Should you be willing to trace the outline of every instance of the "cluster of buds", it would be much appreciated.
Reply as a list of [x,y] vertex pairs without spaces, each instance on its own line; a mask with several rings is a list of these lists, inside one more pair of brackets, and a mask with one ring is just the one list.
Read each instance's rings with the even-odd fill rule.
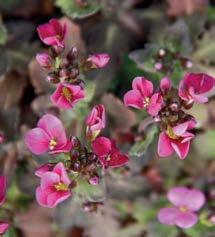
[[50,46],[49,52],[37,53],[36,58],[37,62],[47,71],[47,80],[51,83],[56,84],[56,89],[51,96],[51,101],[57,106],[61,108],[68,109],[72,108],[78,101],[84,98],[84,88],[85,82],[81,78],[81,72],[105,67],[109,61],[109,55],[105,54],[100,54],[90,55],[84,59],[80,57],[77,48],[73,47],[67,52],[65,48],[65,40],[67,29],[66,24],[62,25],[59,21],[55,19],[51,19],[48,23],[38,26],[37,29],[39,36],[42,42]]
[[[81,179],[85,180],[91,185],[98,185],[101,177],[106,169],[120,167],[124,165],[128,162],[128,157],[120,152],[113,140],[99,135],[101,131],[105,126],[105,109],[103,105],[97,105],[92,110],[86,119],[86,139],[83,143],[75,136],[67,137],[63,126],[60,120],[52,114],[45,114],[38,122],[37,127],[27,132],[25,139],[25,143],[28,148],[33,154],[40,155],[47,152],[57,157],[40,167],[35,174],[41,178],[41,183],[36,192],[36,197],[39,204],[45,207],[53,208],[59,203],[70,197],[72,193],[72,189],[78,185],[78,180]],[[57,158],[59,153],[64,155],[59,163]]]
[[192,63],[189,59],[186,58],[181,56],[179,53],[171,52],[170,50],[161,48],[154,56],[154,67],[156,71],[160,71],[165,73],[170,72],[173,70],[173,63],[171,62],[175,62],[179,63],[182,68],[186,70],[192,68],[193,64]]
[[195,136],[189,131],[195,128],[196,123],[195,118],[188,114],[187,110],[191,108],[195,102],[198,103],[206,103],[208,100],[206,93],[210,91],[214,88],[214,78],[206,74],[198,73],[189,73],[180,82],[178,89],[171,86],[171,82],[168,77],[164,77],[160,82],[160,86],[157,92],[153,92],[153,84],[149,81],[142,77],[138,77],[133,80],[132,86],[132,90],[128,91],[124,96],[124,104],[138,109],[142,109],[145,108],[148,113],[152,116],[154,120],[159,126],[161,131],[158,143],[158,153],[160,157],[166,157],[171,155],[175,151],[180,158],[183,159],[188,155],[191,140]]

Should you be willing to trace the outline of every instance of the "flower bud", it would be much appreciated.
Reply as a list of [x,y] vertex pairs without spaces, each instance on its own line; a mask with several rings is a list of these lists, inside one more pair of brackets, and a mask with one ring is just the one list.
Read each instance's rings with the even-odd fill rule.
[[171,87],[171,82],[168,77],[163,77],[160,82],[160,88],[162,92],[164,92],[168,91]]
[[60,82],[58,75],[55,74],[57,73],[52,72],[48,74],[47,79],[48,81],[54,84],[56,84]]
[[79,148],[81,144],[79,139],[75,136],[71,136],[70,140],[71,140],[72,143],[74,148]]
[[69,77],[73,79],[77,78],[78,74],[79,76],[79,70],[77,68],[73,68],[70,72],[69,76],[71,76]]
[[67,58],[70,62],[71,61],[77,58],[78,54],[78,51],[76,47],[72,47],[68,54],[67,53]]
[[69,71],[68,70],[63,68],[64,69],[61,69],[59,73],[60,77],[65,79],[69,77]]
[[154,67],[156,71],[160,71],[162,68],[162,63],[158,62],[156,63],[155,63]]
[[93,176],[89,178],[89,181],[88,179],[89,184],[94,185],[98,185],[99,181],[99,177],[96,175]]
[[36,55],[36,59],[37,61],[40,65],[41,66],[48,69],[51,68],[52,64],[52,61],[48,53],[39,53]]

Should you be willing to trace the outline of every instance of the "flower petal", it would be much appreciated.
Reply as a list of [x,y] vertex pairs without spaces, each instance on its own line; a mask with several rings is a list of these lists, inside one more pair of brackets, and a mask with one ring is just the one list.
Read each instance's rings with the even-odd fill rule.
[[175,219],[175,224],[181,228],[189,228],[196,224],[198,220],[198,218],[196,214],[191,212],[180,212]]
[[64,128],[61,122],[58,118],[51,114],[46,114],[40,119],[38,123],[38,127],[43,129],[43,130],[47,132],[51,139],[52,138],[53,138],[57,140],[57,144],[60,145],[65,145],[67,142],[67,140]]
[[173,148],[179,157],[181,159],[185,159],[189,151],[190,144],[190,140],[181,142],[180,140],[174,140],[176,141],[172,141],[171,144]]
[[167,196],[168,200],[175,206],[180,207],[180,206],[184,206],[184,198],[186,195],[188,191],[189,190],[185,187],[176,187],[172,188],[168,191]]
[[143,108],[143,101],[144,99],[140,92],[137,90],[131,90],[127,92],[124,96],[124,104],[127,106],[129,106],[139,109]]
[[1,220],[0,225],[0,233],[1,235],[5,233],[9,227],[9,224],[6,222],[2,222]]
[[57,173],[60,177],[60,181],[67,185],[69,185],[71,182],[66,171],[64,166],[62,162],[60,162],[54,167],[53,172]]
[[143,98],[147,97],[151,97],[151,96],[153,92],[153,85],[151,81],[147,80],[143,77],[137,77],[133,80],[132,84],[132,88],[135,90],[138,90],[141,94]]
[[58,204],[69,198],[71,195],[72,194],[68,191],[64,192],[61,191],[57,192],[53,192],[53,193],[48,195],[47,201],[47,205],[49,208],[53,208],[57,206],[57,204]]
[[42,154],[48,151],[49,147],[49,143],[50,139],[47,133],[41,128],[34,128],[26,133],[25,138],[25,143],[28,148],[32,153],[37,154],[37,155]]
[[185,196],[184,197],[184,204],[188,209],[193,211],[197,211],[203,206],[205,202],[205,198],[204,194],[200,191],[196,189],[188,189],[188,190]]
[[111,143],[110,139],[109,139],[105,137],[99,137],[95,139],[92,144],[92,148],[94,153],[99,156],[103,156],[108,155],[111,151],[112,147],[112,143]]
[[163,99],[161,95],[159,93],[155,93],[150,99],[150,102],[148,106],[147,107],[147,111],[150,115],[155,116],[156,116],[161,109],[163,103]]
[[158,213],[157,217],[160,223],[168,225],[175,225],[176,217],[178,216],[179,212],[177,208],[162,208]]
[[2,205],[5,199],[6,185],[7,185],[6,182],[6,177],[4,176],[0,176],[0,205]]
[[170,140],[166,134],[164,133],[166,132],[161,132],[159,136],[158,147],[158,152],[159,156],[164,157],[170,156],[173,152],[173,149],[171,145]]

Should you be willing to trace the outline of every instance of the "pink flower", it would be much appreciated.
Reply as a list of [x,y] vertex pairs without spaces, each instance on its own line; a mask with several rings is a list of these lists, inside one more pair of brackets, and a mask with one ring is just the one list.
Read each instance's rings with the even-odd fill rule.
[[52,65],[52,61],[48,53],[39,53],[36,55],[36,59],[39,64],[43,67],[49,69]]
[[184,159],[187,155],[189,150],[190,145],[190,141],[194,136],[193,134],[188,131],[194,128],[196,124],[194,120],[190,120],[190,121],[185,122],[173,127],[168,126],[168,127],[165,132],[161,132],[159,137],[158,146],[158,152],[159,156],[164,157],[170,156],[173,152],[174,151],[177,153],[180,158],[180,159]]
[[[4,176],[0,176],[0,205],[2,205],[3,204],[5,200],[6,186],[7,185],[6,182],[7,184],[6,177]],[[4,234],[7,230],[9,226],[10,225],[6,222],[0,221],[0,234]]]
[[2,144],[4,142],[5,138],[3,134],[0,134],[0,144]]
[[207,96],[205,94],[211,90],[214,86],[214,78],[206,74],[200,73],[191,73],[186,75],[179,85],[179,90],[178,92],[181,99],[186,101],[193,102],[206,103],[208,100]]
[[45,172],[52,171],[53,167],[53,165],[48,163],[46,164],[45,164],[41,166],[35,171],[35,175],[39,177],[43,177],[42,176]]
[[87,136],[95,138],[100,132],[104,127],[105,129],[106,122],[105,113],[105,109],[104,105],[100,104],[95,106],[94,106],[90,113],[86,119],[87,131]]
[[168,192],[167,197],[170,202],[174,205],[174,207],[168,208],[162,208],[158,213],[158,219],[162,224],[173,225],[177,225],[178,227],[185,228],[189,228],[196,224],[198,220],[198,216],[195,212],[199,210],[204,204],[205,203],[205,199],[204,194],[200,191],[196,189],[189,189],[185,187],[174,187]]
[[6,187],[6,181],[7,183],[6,178],[5,176],[0,176],[0,205],[2,205],[5,199]]
[[160,88],[162,92],[164,92],[168,91],[171,87],[171,82],[168,77],[163,77],[160,82]]
[[69,198],[71,195],[71,193],[69,189],[69,186],[71,182],[66,172],[64,165],[60,162],[54,167],[52,171],[48,171],[43,173],[41,177],[41,182],[40,186],[36,189],[36,198],[38,202],[41,206],[52,208],[56,206],[58,204]]
[[156,116],[160,110],[162,106],[163,100],[162,96],[158,93],[153,93],[153,84],[149,81],[142,77],[137,77],[133,80],[132,85],[133,89],[127,92],[124,96],[124,104],[127,106],[131,106],[138,109],[146,108],[147,112],[152,116]]
[[77,85],[73,85],[65,83],[62,83],[58,84],[56,89],[54,93],[51,96],[51,101],[57,106],[61,108],[69,109],[73,107],[75,103],[84,98],[84,93],[83,89],[79,86]]
[[10,225],[6,222],[0,221],[0,234],[2,235],[8,230],[9,226]]
[[93,141],[92,146],[93,152],[98,156],[99,160],[104,167],[106,168],[110,167],[111,168],[119,167],[125,165],[128,161],[128,157],[125,155],[121,154],[117,147],[116,146],[115,142],[105,137],[98,137]]
[[108,63],[110,59],[110,56],[107,54],[93,54],[95,55],[90,55],[87,60],[87,61],[92,63],[92,68],[101,68],[105,67]]
[[64,40],[66,32],[66,24],[63,25],[63,27],[57,19],[51,19],[49,22],[39,26],[37,28],[38,33],[41,40],[41,41],[47,45],[57,46],[60,47],[64,47]]
[[38,155],[47,152],[52,153],[69,152],[72,147],[72,146],[71,142],[67,139],[65,131],[61,122],[58,118],[50,114],[46,114],[38,121],[37,128],[31,129],[33,130],[28,131],[25,137],[25,143],[29,150],[33,153]]

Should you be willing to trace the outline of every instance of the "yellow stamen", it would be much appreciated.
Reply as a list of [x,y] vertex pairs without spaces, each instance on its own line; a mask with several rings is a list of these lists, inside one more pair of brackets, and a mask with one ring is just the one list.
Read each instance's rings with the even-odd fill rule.
[[172,128],[173,127],[168,126],[166,132],[167,136],[172,139],[174,139],[174,140],[179,138],[174,132]]
[[71,102],[72,96],[72,95],[68,88],[67,87],[63,87],[62,90],[62,94],[66,99],[67,101]]
[[57,143],[56,139],[51,139],[49,143],[49,149],[52,150],[54,149],[57,144]]
[[185,207],[183,206],[178,209],[182,212],[187,212],[189,210]]
[[68,186],[66,184],[59,182],[58,184],[54,185],[55,189],[58,191],[67,191],[68,190]]
[[143,106],[146,107],[148,106],[150,102],[150,98],[148,97],[146,97],[143,102]]

